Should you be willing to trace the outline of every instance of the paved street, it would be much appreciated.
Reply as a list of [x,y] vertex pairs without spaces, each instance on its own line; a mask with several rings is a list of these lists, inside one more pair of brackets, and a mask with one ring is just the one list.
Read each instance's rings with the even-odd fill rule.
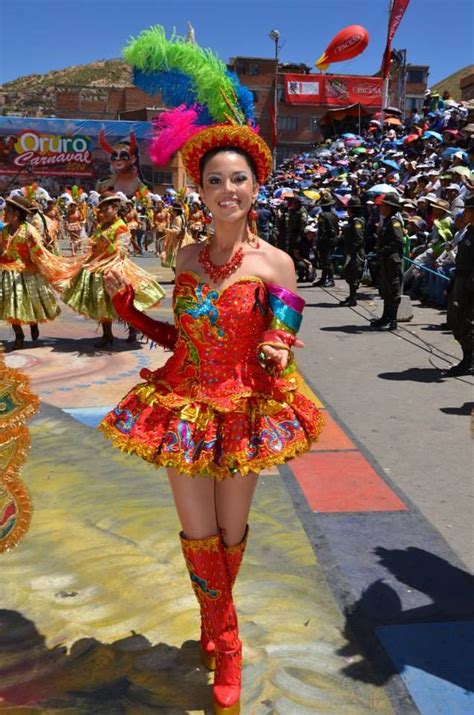
[[[339,280],[334,290],[300,286],[307,303],[302,333],[306,346],[298,355],[302,372],[325,412],[326,428],[311,453],[261,476],[252,516],[249,549],[236,590],[245,648],[243,715],[303,715],[307,713],[463,715],[474,711],[469,653],[474,649],[473,608],[473,501],[473,379],[442,379],[440,370],[458,359],[460,352],[450,334],[438,328],[446,318],[439,311],[414,305],[414,318],[395,333],[375,333],[368,328],[368,318],[380,314],[380,302],[372,289],[364,288],[357,308],[338,307],[347,285]],[[164,472],[114,450],[94,428],[101,416],[136,382],[140,368],[162,364],[167,354],[144,344],[131,350],[119,339],[112,353],[92,350],[97,326],[65,309],[57,322],[44,326],[38,345],[7,355],[7,364],[26,370],[43,402],[41,412],[31,423],[32,449],[23,473],[36,507],[31,530],[18,549],[1,556],[0,627],[0,682],[8,691],[0,710],[30,712],[127,713],[211,713],[208,679],[197,658],[198,617],[177,541],[178,527]],[[144,257],[139,262],[165,283],[171,278],[153,257]],[[156,314],[170,319],[170,284],[168,296]],[[7,326],[1,326],[0,340],[12,340]]]

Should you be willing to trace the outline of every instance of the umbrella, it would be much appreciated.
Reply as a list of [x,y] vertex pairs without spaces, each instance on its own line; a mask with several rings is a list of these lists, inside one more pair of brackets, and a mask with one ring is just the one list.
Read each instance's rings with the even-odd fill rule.
[[402,126],[402,124],[401,120],[395,117],[388,117],[385,119],[385,123],[390,125],[397,126]]
[[455,100],[451,99],[446,99],[448,100],[444,100],[444,102],[445,106],[452,107],[457,107],[459,106],[457,102]]
[[320,193],[314,190],[306,190],[302,192],[306,197],[314,201],[318,201],[320,197]]
[[316,174],[321,175],[325,175],[328,171],[328,169],[322,166],[319,166],[315,171]]
[[414,134],[410,134],[405,137],[404,136],[403,142],[404,144],[408,144],[413,142],[419,139],[419,136],[420,135],[412,133]]
[[472,173],[470,169],[468,167],[462,166],[456,166],[449,169],[450,174],[451,173],[456,173],[462,176],[467,176],[465,177],[471,178]]
[[351,197],[350,193],[349,193],[345,195],[340,195],[335,192],[336,193],[336,197],[341,204],[345,207],[346,207]]
[[308,189],[311,187],[312,183],[312,181],[306,180],[304,181],[298,182],[298,187],[302,189]]
[[290,197],[295,195],[292,189],[288,187],[281,187],[277,189],[274,192],[273,196],[276,198],[283,198],[286,196]]
[[398,171],[400,170],[400,166],[394,161],[389,159],[382,159],[381,163],[388,167],[393,169],[394,171]]
[[341,135],[343,139],[352,139],[356,138],[356,135],[352,133],[345,133]]
[[386,107],[384,111],[387,113],[395,114],[400,115],[402,114],[402,110],[396,107],[390,106],[388,107]]
[[371,119],[369,123],[372,124],[377,125],[375,126],[381,127],[381,122],[376,119]]
[[[458,147],[448,147],[442,152],[441,157],[441,158],[446,159],[450,158],[452,155],[458,152],[464,153],[464,150]],[[467,154],[466,157],[467,159]]]
[[352,139],[345,140],[346,147],[351,148],[357,147],[364,143],[361,139],[354,138]]
[[368,189],[368,193],[381,194],[390,193],[390,192],[394,193],[394,187],[390,185],[385,183],[381,183],[381,184],[376,185]]
[[424,133],[422,137],[424,139],[429,139],[433,138],[437,140],[438,141],[443,142],[443,138],[441,134],[435,131],[433,131],[429,130]]
[[367,149],[365,147],[359,146],[360,147],[356,147],[351,150],[351,153],[356,155],[363,154],[367,153]]

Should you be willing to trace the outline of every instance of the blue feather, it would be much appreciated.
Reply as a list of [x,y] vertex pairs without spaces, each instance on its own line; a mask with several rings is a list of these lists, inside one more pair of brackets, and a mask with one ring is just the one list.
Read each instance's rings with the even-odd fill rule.
[[[145,72],[134,67],[133,72],[133,83],[148,94],[152,96],[160,93],[164,105],[168,107],[176,107],[184,104],[189,107],[198,104],[197,96],[190,77],[179,70],[170,70],[166,72],[161,71],[157,72]],[[197,123],[200,125],[206,125],[213,124],[215,121],[209,113],[206,107],[199,105],[201,109]]]
[[248,121],[254,120],[254,101],[252,92],[244,85],[241,84],[237,75],[227,69],[226,73],[230,80],[231,80],[234,87],[241,110]]

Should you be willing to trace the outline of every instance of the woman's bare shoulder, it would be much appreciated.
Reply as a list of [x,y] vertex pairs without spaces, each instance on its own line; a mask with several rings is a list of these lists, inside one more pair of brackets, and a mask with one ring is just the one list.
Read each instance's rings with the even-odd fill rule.
[[265,241],[260,241],[260,248],[262,255],[262,267],[265,274],[263,277],[266,282],[272,282],[287,288],[292,291],[296,291],[296,280],[294,263],[291,257],[284,251],[272,245]]
[[176,273],[188,269],[194,269],[198,263],[198,257],[202,246],[201,244],[193,243],[194,244],[189,244],[180,248],[177,255],[176,264]]

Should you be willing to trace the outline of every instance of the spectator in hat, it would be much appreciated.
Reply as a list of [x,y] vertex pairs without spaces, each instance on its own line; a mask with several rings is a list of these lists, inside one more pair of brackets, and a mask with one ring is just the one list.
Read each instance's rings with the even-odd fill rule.
[[377,247],[379,292],[383,300],[383,312],[380,318],[371,321],[371,327],[380,330],[397,330],[397,313],[401,298],[402,272],[402,261],[404,241],[403,223],[400,211],[401,207],[399,195],[394,193],[389,193],[384,196],[380,206],[380,212],[382,219],[382,224],[379,233]]
[[454,220],[458,213],[464,209],[464,202],[460,195],[460,188],[457,184],[451,183],[446,188],[444,192],[445,198],[449,203],[450,207],[451,216]]
[[474,195],[466,199],[464,211],[465,226],[458,241],[455,265],[454,283],[449,297],[448,310],[448,321],[452,328],[455,339],[460,343],[462,350],[462,360],[445,372],[445,376],[474,375],[473,343],[474,325]]
[[295,249],[295,254],[294,259],[299,282],[313,282],[314,280],[316,271],[315,266],[315,241],[317,233],[317,226],[315,222],[309,221],[304,229],[303,236],[300,240]]
[[334,266],[332,260],[332,254],[339,235],[339,221],[337,215],[331,210],[335,203],[330,193],[326,192],[321,197],[319,201],[318,206],[322,209],[318,216],[318,229],[317,250],[322,271],[321,278],[312,284],[316,286],[329,287],[335,287],[334,276]]
[[342,232],[344,256],[344,266],[341,275],[349,285],[349,296],[345,299],[339,302],[341,306],[357,306],[356,294],[360,281],[365,259],[364,245],[365,223],[361,215],[362,211],[361,200],[357,197],[351,197],[346,207],[349,219]]
[[443,199],[436,198],[429,201],[432,208],[433,219],[433,225],[430,236],[430,241],[433,247],[435,247],[439,244],[439,250],[435,248],[436,253],[435,258],[442,252],[442,244],[451,240],[453,234],[452,230],[453,226],[453,222],[451,216],[450,203]]

